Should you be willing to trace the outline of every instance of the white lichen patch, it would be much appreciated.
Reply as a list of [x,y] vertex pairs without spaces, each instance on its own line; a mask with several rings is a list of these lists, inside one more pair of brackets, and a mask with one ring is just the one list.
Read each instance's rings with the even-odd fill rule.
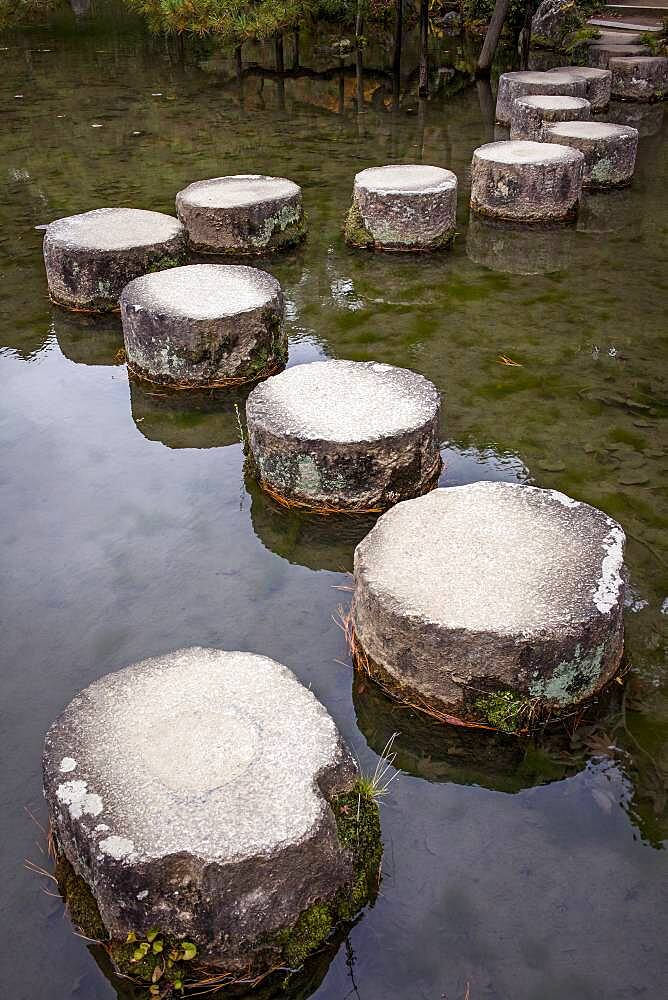
[[101,852],[117,860],[122,860],[132,857],[135,853],[135,849],[133,841],[128,838],[112,835],[99,842],[99,848]]
[[88,791],[86,781],[80,780],[72,780],[59,785],[56,792],[57,799],[68,807],[72,819],[78,819],[85,815],[97,816],[102,812],[103,802],[99,795]]
[[59,769],[62,773],[68,773],[74,771],[76,767],[76,759],[69,757],[64,757],[61,762]]
[[141,901],[147,898],[148,896],[148,890],[146,889],[147,890],[143,890],[136,894],[136,896],[137,900]]
[[618,601],[623,582],[622,572],[624,551],[625,536],[623,531],[617,526],[613,526],[603,544],[606,553],[602,562],[600,579],[593,597],[593,601],[598,610],[604,614],[610,611]]
[[574,659],[560,662],[554,670],[551,677],[545,678],[536,673],[529,686],[529,692],[531,697],[562,705],[567,705],[578,699],[586,696],[594,691],[600,678],[603,658],[606,644],[602,644],[586,655],[582,655],[580,644],[576,646]]

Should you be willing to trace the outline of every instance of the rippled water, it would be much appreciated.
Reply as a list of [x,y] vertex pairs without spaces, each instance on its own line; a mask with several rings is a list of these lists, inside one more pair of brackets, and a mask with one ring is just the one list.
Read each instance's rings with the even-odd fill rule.
[[[668,156],[662,108],[616,107],[612,117],[636,116],[642,133],[635,182],[629,190],[588,198],[576,228],[545,233],[507,232],[467,221],[468,167],[473,149],[494,135],[484,91],[470,87],[421,107],[410,95],[391,113],[391,85],[381,73],[365,79],[366,114],[354,114],[354,77],[321,51],[309,64],[335,67],[329,78],[276,81],[249,76],[241,95],[221,57],[178,60],[130,21],[73,23],[66,18],[49,28],[1,40],[3,132],[0,142],[1,394],[2,730],[3,951],[7,961],[0,992],[14,1000],[96,1000],[117,995],[42,880],[22,869],[25,856],[40,863],[41,834],[25,810],[44,821],[39,761],[44,731],[72,695],[95,678],[143,657],[195,642],[266,653],[289,665],[326,705],[365,768],[371,770],[390,732],[399,731],[397,763],[404,771],[382,808],[386,860],[381,895],[333,957],[326,953],[315,976],[318,999],[622,1000],[659,996],[665,975],[665,861],[668,704],[665,653],[666,597],[666,297]],[[386,701],[352,674],[334,614],[345,602],[354,546],[373,522],[322,522],[277,510],[245,477],[233,399],[174,400],[131,385],[116,355],[123,342],[117,319],[81,320],[49,307],[37,227],[58,217],[111,203],[172,211],[175,192],[196,178],[250,171],[289,175],[302,185],[310,224],[309,242],[297,252],[265,263],[286,289],[292,364],[322,357],[373,359],[416,368],[438,384],[444,396],[442,486],[493,478],[554,487],[613,513],[627,529],[630,588],[626,647],[635,672],[622,708],[555,746],[533,748],[441,730]],[[451,254],[432,257],[376,256],[346,250],[339,235],[355,172],[369,165],[418,158],[455,169],[460,181],[459,235]]]

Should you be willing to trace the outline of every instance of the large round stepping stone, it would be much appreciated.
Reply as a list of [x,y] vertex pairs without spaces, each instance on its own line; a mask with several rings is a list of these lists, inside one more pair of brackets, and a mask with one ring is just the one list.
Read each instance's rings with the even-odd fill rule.
[[306,231],[301,188],[290,179],[261,175],[231,175],[194,182],[176,195],[177,214],[187,229],[190,246],[198,252],[220,254],[260,254],[294,245],[303,239]]
[[584,98],[577,98],[559,95],[529,95],[515,99],[513,103],[511,115],[510,139],[527,139],[539,141],[543,138],[544,127],[555,122],[577,120],[586,120],[590,118],[591,110],[590,102]]
[[175,265],[183,260],[186,250],[186,231],[176,218],[157,212],[128,208],[102,208],[55,221],[47,227],[43,247],[49,293],[52,301],[68,309],[95,312],[111,311],[118,308],[118,299],[125,285],[139,275]]
[[424,251],[444,248],[450,244],[455,234],[457,198],[457,177],[452,171],[438,167],[419,164],[397,164],[365,169],[355,176],[352,205],[346,221],[344,236],[348,244],[384,250]]
[[570,74],[576,78],[584,80],[586,87],[586,98],[590,103],[593,111],[605,110],[610,102],[611,92],[612,73],[609,69],[580,66],[562,66],[549,71]]
[[537,94],[544,95],[560,95],[578,97],[586,97],[586,86],[585,81],[567,73],[528,71],[514,71],[501,74],[498,87],[496,107],[496,121],[502,125],[510,126],[513,101],[518,97]]
[[[304,956],[291,954],[290,931],[303,914],[315,916],[317,947],[343,912],[354,913],[368,898],[367,876],[373,863],[377,879],[380,847],[376,806],[365,798],[360,803],[367,827],[359,834],[357,819],[357,769],[328,712],[286,667],[262,655],[191,647],[146,660],[99,679],[75,697],[47,732],[43,761],[44,787],[57,849],[92,892],[111,943],[111,954],[120,969],[133,952],[122,945],[131,930],[139,941],[154,927],[162,939],[185,939],[197,945],[198,958],[232,971],[262,972],[276,965],[299,966]],[[360,851],[355,835],[371,835],[372,852]]]
[[265,271],[241,265],[195,264],[143,276],[128,284],[121,296],[120,303],[128,367],[132,374],[149,381],[190,387],[235,384],[255,380],[269,374],[283,364],[287,355],[287,341],[283,323],[284,303],[280,283]]
[[644,102],[664,99],[668,94],[668,57],[639,56],[630,52],[626,58],[616,57],[610,60],[609,67],[612,72],[612,95],[617,98]]
[[599,188],[620,186],[630,182],[634,171],[638,140],[638,130],[632,127],[594,121],[570,121],[551,125],[545,130],[544,141],[569,146],[583,153],[584,159],[583,187]]
[[523,222],[551,222],[567,220],[574,217],[581,192],[584,162],[583,154],[566,146],[527,140],[512,140],[485,144],[474,151],[471,169],[471,208],[480,215]]
[[431,711],[491,718],[496,708],[515,706],[518,725],[529,711],[558,711],[589,698],[616,675],[622,654],[624,584],[622,570],[625,535],[618,524],[597,509],[556,492],[500,482],[480,482],[473,485],[436,490],[426,496],[398,505],[384,515],[355,551],[354,590],[352,616],[356,645],[368,669],[394,696]]
[[433,487],[440,470],[439,437],[440,394],[432,383],[413,371],[379,363],[332,360],[293,367],[255,388],[249,396],[246,409],[250,449],[260,483],[278,499],[324,511],[343,510],[364,511],[380,509]]

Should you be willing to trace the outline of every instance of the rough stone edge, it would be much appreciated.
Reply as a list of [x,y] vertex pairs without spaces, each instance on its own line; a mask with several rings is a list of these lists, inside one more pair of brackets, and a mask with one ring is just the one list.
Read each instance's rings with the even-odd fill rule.
[[394,245],[389,247],[377,242],[366,227],[360,209],[354,199],[345,220],[343,230],[344,241],[352,247],[380,252],[417,253],[426,253],[444,251],[451,248],[457,236],[456,231],[449,231],[442,236],[435,238],[423,245]]
[[226,258],[257,258],[292,249],[299,245],[306,239],[308,230],[307,216],[302,207],[297,221],[289,223],[283,228],[277,222],[268,241],[265,245],[255,248],[229,247],[230,248],[212,247],[207,244],[198,244],[192,241],[188,234],[188,249],[193,253],[204,256]]
[[579,209],[580,199],[576,201],[572,209],[563,215],[554,215],[548,218],[537,218],[533,216],[524,216],[520,217],[515,214],[506,214],[502,212],[491,211],[471,196],[470,203],[471,212],[482,219],[502,221],[514,223],[521,225],[549,228],[555,228],[567,225],[576,221]]

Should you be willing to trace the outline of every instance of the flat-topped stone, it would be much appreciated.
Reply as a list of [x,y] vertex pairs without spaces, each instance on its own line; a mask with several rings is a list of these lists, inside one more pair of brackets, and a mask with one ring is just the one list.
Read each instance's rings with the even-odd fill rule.
[[291,246],[302,240],[306,232],[301,188],[290,179],[261,175],[231,175],[193,182],[176,195],[177,214],[187,229],[190,244],[197,252],[220,254],[258,254]]
[[443,168],[420,164],[394,164],[366,169],[355,175],[352,205],[346,221],[345,238],[351,245],[369,247],[381,250],[420,250],[439,249],[449,245],[455,233],[457,196],[457,178],[453,172]]
[[610,60],[625,57],[639,57],[647,54],[648,49],[642,45],[626,43],[612,43],[608,42],[600,44],[595,43],[589,46],[588,53],[588,59],[592,66],[600,68],[610,68]]
[[352,791],[358,772],[328,712],[286,667],[262,655],[194,647],[152,658],[101,678],[76,696],[46,734],[44,757],[44,787],[58,849],[91,890],[112,944],[122,942],[131,930],[141,939],[153,927],[162,935],[195,943],[201,958],[231,970],[266,970],[282,958],[281,936],[316,902],[335,909],[334,896],[348,892],[355,877],[356,854],[340,840],[336,799]]
[[527,140],[511,140],[485,144],[474,151],[471,169],[471,207],[476,213],[494,218],[525,222],[548,222],[563,221],[574,217],[581,192],[584,158],[581,153],[568,147]]
[[664,99],[668,94],[668,58],[657,56],[644,56],[633,53],[620,53],[609,61],[609,67],[612,72],[612,95],[622,100],[630,100],[646,102]]
[[568,145],[580,151],[584,157],[583,187],[599,188],[620,186],[630,182],[634,171],[638,140],[638,130],[632,127],[594,121],[567,121],[548,126],[543,137],[546,142]]
[[401,503],[383,515],[355,552],[353,620],[356,643],[368,660],[370,668],[390,693],[428,709],[481,716],[485,696],[494,693],[535,711],[558,711],[589,698],[616,675],[622,653],[624,584],[622,575],[624,533],[617,523],[597,509],[556,492],[500,482],[480,482],[472,485],[438,490],[416,500]]
[[246,409],[250,449],[260,483],[278,497],[315,508],[357,510],[380,509],[432,487],[440,470],[439,437],[440,394],[432,383],[413,371],[373,362],[329,360],[294,367],[256,387],[249,396]]
[[609,69],[585,66],[561,66],[549,71],[554,72],[567,73],[579,79],[584,80],[586,88],[586,98],[590,103],[593,111],[604,110],[610,102],[611,92],[612,73]]
[[513,101],[518,97],[537,94],[548,95],[560,95],[578,97],[586,97],[586,85],[584,80],[567,73],[531,71],[514,71],[502,74],[499,79],[496,107],[496,121],[502,125],[510,125]]
[[139,277],[127,285],[120,298],[121,314],[129,369],[137,376],[153,382],[195,386],[217,385],[255,380],[277,369],[287,358],[287,341],[283,323],[284,303],[280,283],[265,271],[243,265],[193,264]]
[[522,139],[541,140],[545,126],[558,121],[589,119],[591,111],[590,102],[584,98],[577,98],[559,95],[529,95],[515,99],[513,103],[511,116],[510,139]]
[[47,227],[44,239],[43,250],[50,297],[56,303],[70,309],[94,312],[118,309],[118,299],[123,288],[129,281],[144,273],[174,266],[183,260],[186,250],[186,231],[175,217],[156,212],[130,208],[103,208],[56,220]]

